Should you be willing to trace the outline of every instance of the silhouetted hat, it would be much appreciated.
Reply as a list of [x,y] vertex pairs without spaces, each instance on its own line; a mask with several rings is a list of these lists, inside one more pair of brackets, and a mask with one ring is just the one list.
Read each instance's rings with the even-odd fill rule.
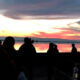
[[72,44],[72,46],[75,46],[75,44]]
[[24,38],[24,42],[27,43],[33,43],[35,41],[30,39],[32,38],[25,37],[27,38]]

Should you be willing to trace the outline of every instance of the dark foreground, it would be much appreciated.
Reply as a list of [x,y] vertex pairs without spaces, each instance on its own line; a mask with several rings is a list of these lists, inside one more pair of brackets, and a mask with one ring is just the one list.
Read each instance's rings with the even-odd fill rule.
[[[27,66],[28,64],[31,71],[31,76],[29,77],[33,77],[30,79],[35,80],[73,80],[73,69],[75,65],[76,64],[77,64],[78,70],[78,79],[76,80],[80,80],[80,53],[73,54],[69,53],[61,53],[53,55],[51,55],[44,53],[37,53],[33,56],[28,57],[25,61],[24,58],[21,58],[23,57],[19,55],[18,57],[17,55],[17,60],[20,60],[17,62],[20,62],[20,65],[22,61],[22,64],[26,63]],[[23,63],[23,59],[25,62]],[[29,61],[26,61],[27,60]]]
[[[76,79],[80,80],[80,53],[77,53],[77,48],[76,50],[75,44],[72,44],[72,48],[71,53],[59,53],[59,50],[57,49],[57,45],[53,43],[51,43],[49,44],[49,48],[47,52],[48,53],[36,53],[35,46],[34,48],[33,43],[34,41],[29,38],[24,38],[24,42],[22,46],[21,46],[17,52],[14,48],[15,41],[13,37],[9,37],[5,38],[5,39],[3,43],[0,40],[0,80],[78,80]],[[28,79],[25,79],[26,78]]]

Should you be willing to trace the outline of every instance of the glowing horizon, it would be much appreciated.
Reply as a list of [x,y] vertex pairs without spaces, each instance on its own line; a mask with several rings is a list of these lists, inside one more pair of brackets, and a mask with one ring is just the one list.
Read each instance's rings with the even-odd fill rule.
[[[57,35],[56,38],[60,38],[65,39],[65,37],[66,35],[68,40],[70,37],[73,37],[77,39],[77,37],[74,37],[76,36],[74,35],[79,36],[80,33],[79,32],[75,32],[76,29],[74,28],[79,28],[79,24],[75,23],[78,22],[80,19],[63,19],[59,20],[61,19],[57,20],[47,20],[43,19],[45,20],[41,19],[43,20],[36,19],[24,20],[25,19],[21,20],[18,20],[9,18],[2,15],[0,15],[0,23],[1,21],[0,26],[0,36],[4,36],[4,37],[8,36],[19,37],[27,37],[25,36],[40,37],[55,38],[54,36],[49,36],[51,35],[55,35],[55,34]],[[46,35],[42,35],[42,33],[44,34]],[[71,29],[72,27],[72,31]]]
[[[80,0],[0,0],[0,37],[5,37],[9,36],[18,37],[30,37],[47,38],[53,38],[75,40],[80,40]],[[39,50],[41,50],[37,45],[37,50],[41,51]],[[19,46],[18,43],[17,46]]]
[[[47,44],[43,43],[45,44],[33,44],[37,53],[46,53],[48,50],[49,46],[48,42]],[[59,52],[71,52],[72,47],[71,44],[57,44],[57,45]],[[19,50],[20,46],[24,43],[16,43],[14,46],[15,49],[18,50]],[[80,52],[80,44],[76,44],[77,51]]]

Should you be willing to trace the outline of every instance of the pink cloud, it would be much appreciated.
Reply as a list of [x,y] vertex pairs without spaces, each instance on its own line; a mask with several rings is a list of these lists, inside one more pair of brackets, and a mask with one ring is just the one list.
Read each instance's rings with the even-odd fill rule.
[[[34,33],[33,32],[32,37],[34,37],[47,38],[53,38],[66,39],[78,39],[79,41],[80,37],[78,36],[76,36],[80,34],[78,31],[77,33],[70,31],[72,30],[65,30],[67,31],[63,31],[59,33],[49,33],[41,32],[37,32],[40,34],[36,34]],[[70,35],[73,34],[72,36]]]

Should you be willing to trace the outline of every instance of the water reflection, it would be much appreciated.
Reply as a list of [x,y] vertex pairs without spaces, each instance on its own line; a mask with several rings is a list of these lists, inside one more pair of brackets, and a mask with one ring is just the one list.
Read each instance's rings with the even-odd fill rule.
[[34,45],[36,49],[37,52],[47,52],[48,48],[49,48],[49,44],[45,44],[37,43],[39,44],[35,43]]
[[[33,44],[36,50],[36,52],[47,52],[48,48],[49,48],[49,44],[48,43],[44,44],[46,43],[35,43]],[[57,46],[59,50],[59,52],[71,52],[71,49],[72,45],[70,44],[57,44]],[[23,43],[16,43],[14,46],[17,51],[19,48]],[[80,50],[80,44],[76,44],[76,47],[79,52]]]

